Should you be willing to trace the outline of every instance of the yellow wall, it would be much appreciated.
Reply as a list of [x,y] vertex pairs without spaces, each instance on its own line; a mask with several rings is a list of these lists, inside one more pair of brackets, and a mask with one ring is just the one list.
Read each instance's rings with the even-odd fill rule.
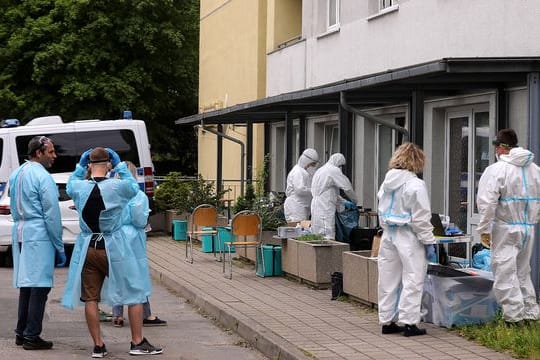
[[[200,38],[199,89],[199,112],[209,111],[259,99],[265,97],[266,59],[266,25],[267,0],[200,0]],[[198,153],[199,157],[198,166],[199,173],[206,179],[216,179],[216,150],[217,136],[207,132],[203,134],[199,131]],[[223,139],[223,179],[240,179],[240,145]],[[263,162],[263,133],[257,126],[254,130],[253,156],[254,178],[256,174],[256,167]],[[237,138],[245,143],[245,126],[235,125],[226,125],[224,131],[227,135]]]
[[302,0],[268,0],[268,12],[267,33],[267,52],[274,50],[280,45],[297,37],[301,36],[302,28]]

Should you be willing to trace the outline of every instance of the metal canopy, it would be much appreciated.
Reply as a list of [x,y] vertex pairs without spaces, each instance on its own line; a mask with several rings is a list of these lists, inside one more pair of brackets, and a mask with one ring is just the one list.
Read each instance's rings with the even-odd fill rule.
[[245,123],[249,120],[254,123],[261,123],[282,121],[286,118],[296,118],[306,116],[339,112],[340,92],[346,92],[348,103],[359,108],[375,107],[409,102],[414,91],[423,91],[424,99],[443,96],[454,96],[467,91],[527,85],[527,73],[540,71],[540,57],[521,57],[517,58],[448,58],[426,63],[342,81],[324,86],[278,95],[213,111],[197,114],[175,120],[176,125]]

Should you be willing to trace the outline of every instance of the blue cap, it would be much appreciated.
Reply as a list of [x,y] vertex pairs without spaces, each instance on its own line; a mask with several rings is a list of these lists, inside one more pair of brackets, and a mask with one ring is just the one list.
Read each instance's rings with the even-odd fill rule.
[[131,120],[132,118],[132,112],[128,110],[124,111],[123,112],[123,119]]

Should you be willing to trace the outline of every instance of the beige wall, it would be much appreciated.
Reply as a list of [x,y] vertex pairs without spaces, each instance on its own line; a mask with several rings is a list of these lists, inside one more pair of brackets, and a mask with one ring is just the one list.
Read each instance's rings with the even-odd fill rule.
[[[199,112],[215,110],[265,97],[266,79],[266,58],[267,0],[200,0],[200,38],[199,89]],[[217,138],[215,134],[199,132],[198,155],[198,171],[205,179],[216,179],[216,169],[217,165],[216,150]],[[240,179],[240,145],[223,139],[223,179]],[[257,126],[254,130],[253,156],[255,169],[263,160],[263,131]],[[237,138],[245,143],[245,126],[237,125],[225,125],[224,134]],[[256,175],[256,169],[252,172]]]

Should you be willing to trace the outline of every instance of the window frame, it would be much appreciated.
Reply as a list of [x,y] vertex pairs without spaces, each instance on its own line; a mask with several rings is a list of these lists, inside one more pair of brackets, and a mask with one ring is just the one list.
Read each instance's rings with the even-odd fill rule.
[[[327,32],[335,31],[336,30],[340,28],[340,4],[341,0],[327,0],[326,5],[327,3],[326,10],[327,10],[326,15],[326,26]],[[331,14],[331,8],[334,7],[333,12],[335,15],[335,19],[331,19],[336,21],[332,23],[330,18]]]

